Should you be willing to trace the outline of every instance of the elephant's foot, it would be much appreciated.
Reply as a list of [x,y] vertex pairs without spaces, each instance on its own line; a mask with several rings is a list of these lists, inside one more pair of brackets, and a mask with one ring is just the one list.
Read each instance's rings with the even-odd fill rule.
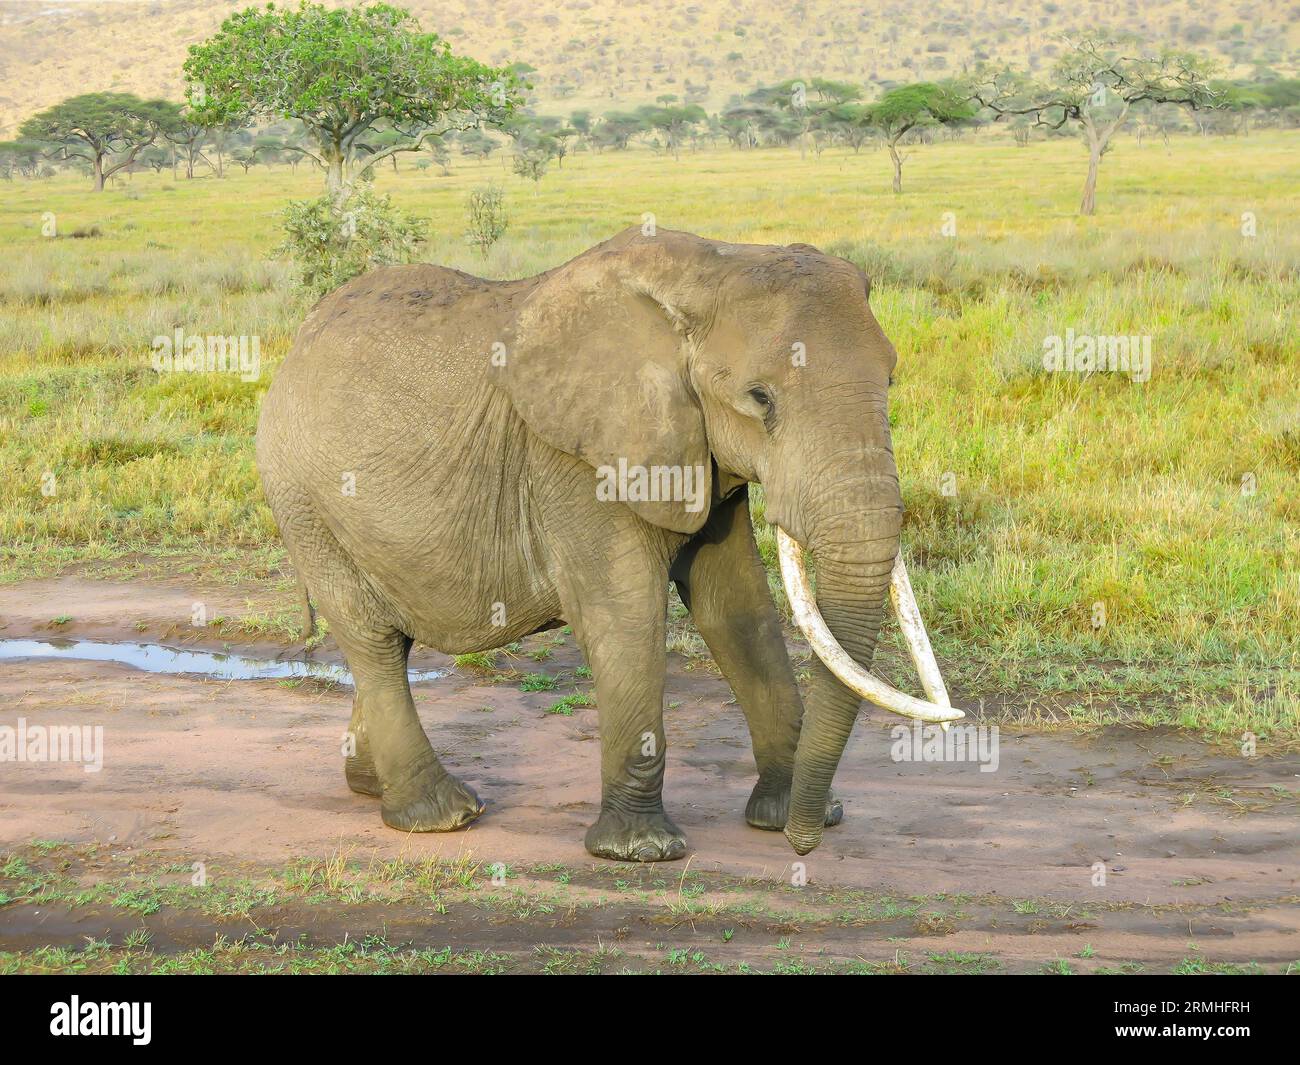
[[[768,831],[783,831],[787,823],[790,799],[790,784],[766,785],[761,776],[746,805],[746,820],[751,826]],[[824,824],[829,828],[837,825],[843,820],[843,807],[832,791],[828,796]]]
[[345,778],[350,789],[359,794],[374,797],[382,797],[383,789],[364,733],[358,733],[356,737],[356,753],[345,759]]
[[383,789],[381,809],[382,820],[388,826],[402,831],[443,832],[460,829],[479,816],[486,809],[473,790],[434,762],[420,771],[406,784]]
[[612,809],[602,809],[599,819],[588,829],[585,839],[586,850],[594,856],[620,861],[652,862],[681,859],[686,853],[686,842],[683,832],[661,811],[650,813],[628,813]]

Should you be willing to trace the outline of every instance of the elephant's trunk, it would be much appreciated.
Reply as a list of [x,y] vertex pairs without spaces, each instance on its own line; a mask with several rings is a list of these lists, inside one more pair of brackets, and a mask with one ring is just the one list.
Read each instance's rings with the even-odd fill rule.
[[[815,551],[818,571],[817,606],[837,645],[864,670],[869,668],[888,593],[890,574],[898,546],[899,511],[894,507],[861,515],[861,523],[875,527],[852,536],[853,546],[826,546]],[[806,854],[820,843],[831,783],[855,720],[861,696],[838,679],[820,656],[813,661],[813,676],[807,698],[796,756],[786,834],[797,853]]]
[[[829,540],[819,536],[814,550],[818,566],[818,591],[813,603],[798,545],[782,531],[778,531],[783,577],[796,619],[817,656],[798,745],[786,835],[798,854],[809,853],[820,841],[831,782],[849,736],[862,697],[906,716],[943,723],[964,716],[950,706],[898,553],[901,507],[890,506],[858,515],[850,527]],[[868,672],[891,584],[902,628],[932,702],[925,702],[897,691]]]

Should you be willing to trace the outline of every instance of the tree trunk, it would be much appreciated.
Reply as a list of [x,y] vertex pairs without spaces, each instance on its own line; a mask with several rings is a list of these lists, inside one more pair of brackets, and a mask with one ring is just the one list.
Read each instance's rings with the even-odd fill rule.
[[1095,215],[1096,201],[1096,190],[1099,166],[1111,138],[1124,122],[1130,109],[1130,103],[1126,100],[1117,116],[1099,131],[1091,116],[1085,113],[1082,120],[1082,124],[1087,137],[1089,148],[1089,166],[1080,208],[1080,215]]
[[327,192],[336,197],[341,191],[344,185],[343,174],[343,161],[341,154],[326,157],[327,171]]
[[93,171],[94,191],[101,192],[105,189],[105,178],[103,164],[103,155],[96,150],[93,159]]
[[1081,215],[1091,216],[1095,213],[1096,199],[1096,189],[1099,167],[1105,143],[1089,113],[1084,113],[1080,121],[1086,137],[1089,151],[1089,163],[1079,211]]
[[889,153],[893,163],[893,192],[900,195],[902,191],[902,160],[896,148],[896,142],[890,141],[888,145]]
[[1099,149],[1094,146],[1090,146],[1089,164],[1080,207],[1080,214],[1090,216],[1095,214],[1096,198],[1096,189],[1101,153]]

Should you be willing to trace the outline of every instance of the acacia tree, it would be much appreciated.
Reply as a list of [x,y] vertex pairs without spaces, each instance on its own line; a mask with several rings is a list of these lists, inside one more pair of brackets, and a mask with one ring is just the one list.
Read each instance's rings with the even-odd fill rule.
[[40,142],[17,140],[0,143],[0,178],[11,181],[15,172],[24,177],[36,177],[40,172],[44,149]]
[[845,102],[837,105],[823,115],[821,121],[825,128],[853,149],[854,154],[858,154],[863,146],[873,136],[874,129],[871,118],[870,105],[857,102]]
[[498,148],[499,144],[485,132],[475,129],[460,134],[458,138],[461,149],[461,154],[478,160],[480,165],[491,156],[492,152]]
[[569,117],[569,126],[574,132],[579,147],[590,147],[591,137],[593,130],[593,116],[590,111],[585,109],[572,111]]
[[1089,163],[1080,206],[1082,215],[1095,214],[1097,181],[1100,164],[1116,131],[1126,122],[1131,108],[1141,102],[1176,104],[1197,110],[1222,106],[1222,94],[1212,89],[1208,80],[1213,68],[1209,61],[1193,54],[1165,49],[1156,54],[1142,54],[1133,41],[1093,34],[1074,41],[1062,37],[1070,50],[1054,65],[1049,85],[1039,85],[1013,71],[978,68],[971,78],[970,97],[995,113],[995,121],[1007,116],[1033,116],[1035,123],[1057,130],[1071,123],[1078,125],[1089,150]]
[[[410,12],[382,3],[355,9],[332,9],[304,2],[297,9],[251,8],[227,17],[215,37],[190,48],[184,74],[202,89],[194,111],[212,124],[272,116],[299,120],[304,126],[315,149],[297,148],[324,167],[328,192],[340,213],[360,176],[380,162],[402,152],[417,152],[449,131],[476,128],[482,121],[498,122],[517,106],[521,87],[514,73],[456,55],[437,34],[423,32]],[[385,131],[385,144],[374,143],[377,130]]]
[[893,190],[897,195],[902,193],[902,167],[905,156],[899,151],[899,144],[906,135],[914,130],[956,123],[973,117],[973,109],[957,90],[946,84],[920,82],[894,88],[888,91],[877,101],[856,114],[857,120],[881,131],[893,164]]
[[749,103],[771,109],[784,117],[790,133],[790,139],[799,139],[801,157],[805,154],[808,134],[823,117],[834,109],[858,99],[863,90],[851,84],[820,78],[813,78],[808,81],[792,78],[771,87],[761,87],[751,92],[746,99]]
[[675,160],[680,160],[680,145],[699,124],[707,120],[707,113],[697,104],[676,105],[671,103],[664,106],[654,107],[648,106],[640,108],[638,113],[647,128],[656,130],[663,134],[666,150],[672,153]]
[[175,121],[180,107],[163,100],[144,100],[133,94],[104,92],[85,94],[70,98],[29,118],[19,129],[20,139],[45,143],[47,156],[59,155],[62,159],[79,159],[89,164],[95,191],[103,191],[106,179],[118,171],[131,166],[142,151],[154,143],[161,131]]
[[607,146],[617,150],[626,150],[632,137],[645,131],[645,123],[640,115],[623,111],[611,111],[604,114],[599,125],[595,128],[593,136],[597,147]]
[[161,131],[164,138],[173,145],[174,150],[184,152],[186,179],[193,179],[195,164],[202,156],[202,149],[210,134],[208,126],[198,121],[187,111],[182,111],[174,122],[170,123]]
[[763,109],[756,105],[741,103],[732,103],[719,117],[720,128],[734,148],[753,148],[757,146],[758,140],[755,120],[757,111]]

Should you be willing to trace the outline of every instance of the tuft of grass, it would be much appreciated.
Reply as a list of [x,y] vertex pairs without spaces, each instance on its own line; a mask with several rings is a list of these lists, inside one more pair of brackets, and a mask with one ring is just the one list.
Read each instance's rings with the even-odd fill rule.
[[471,668],[486,671],[490,671],[496,668],[496,663],[500,652],[496,650],[455,655],[453,661],[456,668]]
[[546,711],[547,714],[571,716],[575,708],[595,706],[594,700],[585,693],[575,692],[553,703]]
[[527,692],[553,691],[558,685],[558,678],[542,673],[532,673],[524,676],[519,685],[520,690]]

